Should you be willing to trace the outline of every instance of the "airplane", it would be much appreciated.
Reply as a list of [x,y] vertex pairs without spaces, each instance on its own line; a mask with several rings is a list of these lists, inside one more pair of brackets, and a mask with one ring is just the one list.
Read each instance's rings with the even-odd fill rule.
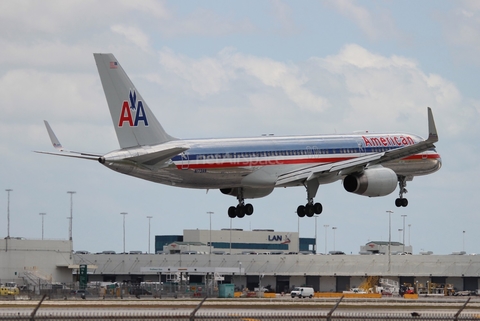
[[60,143],[48,122],[44,121],[48,134],[56,152],[36,151],[40,153],[95,160],[117,172],[154,182],[178,187],[201,189],[219,189],[221,193],[237,197],[238,205],[228,207],[228,216],[241,218],[253,214],[253,204],[245,203],[245,199],[253,199],[268,196],[275,188],[301,186],[305,187],[307,203],[298,206],[296,212],[299,217],[310,217],[323,213],[322,203],[314,202],[319,186],[342,180],[345,191],[368,197],[387,196],[399,186],[399,196],[395,201],[396,207],[407,207],[408,201],[403,195],[407,193],[406,184],[416,176],[431,174],[439,170],[442,163],[434,144],[439,140],[431,108],[427,106],[428,128],[428,139],[402,132],[382,133],[359,132],[342,135],[277,136],[271,135],[247,138],[195,139],[183,140],[170,136],[159,123],[143,98],[113,54],[94,53],[94,57],[119,143],[120,149],[104,154],[85,153],[66,150]]

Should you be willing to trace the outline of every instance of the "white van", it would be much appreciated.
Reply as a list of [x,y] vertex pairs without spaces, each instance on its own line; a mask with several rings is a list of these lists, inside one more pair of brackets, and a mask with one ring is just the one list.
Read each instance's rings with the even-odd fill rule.
[[295,287],[291,292],[291,296],[292,298],[297,297],[302,298],[307,297],[312,298],[314,295],[314,289],[311,287]]

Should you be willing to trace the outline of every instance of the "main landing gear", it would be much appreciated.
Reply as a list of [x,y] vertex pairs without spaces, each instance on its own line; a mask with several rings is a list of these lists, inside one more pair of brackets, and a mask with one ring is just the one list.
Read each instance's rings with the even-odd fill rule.
[[246,215],[250,215],[253,214],[254,209],[252,204],[247,203],[247,204],[244,203],[243,192],[241,189],[240,192],[238,196],[237,197],[239,203],[236,207],[234,206],[229,207],[228,212],[228,216],[231,218],[236,218],[234,217],[242,218]]
[[399,199],[398,197],[395,201],[395,205],[398,207],[406,207],[408,204],[408,200],[402,196],[408,192],[406,188],[406,177],[404,176],[399,176],[398,179],[400,192],[399,190]]
[[323,207],[321,203],[314,203],[313,199],[315,196],[319,186],[318,180],[310,180],[312,181],[307,181],[304,185],[306,189],[307,193],[307,199],[308,201],[306,205],[302,205],[298,206],[297,211],[297,216],[302,217],[306,216],[309,217],[313,217],[316,213],[317,215],[322,213]]
[[302,205],[298,206],[297,210],[297,214],[300,218],[305,216],[309,217],[313,217],[315,213],[316,214],[321,214],[323,209],[323,207],[321,203],[313,203],[313,200],[309,200],[309,202],[304,206]]

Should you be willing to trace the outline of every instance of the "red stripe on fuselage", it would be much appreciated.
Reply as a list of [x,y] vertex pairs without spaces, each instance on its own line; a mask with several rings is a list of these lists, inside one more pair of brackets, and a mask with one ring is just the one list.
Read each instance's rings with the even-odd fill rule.
[[[357,157],[330,157],[328,158],[308,158],[286,159],[275,159],[267,160],[263,159],[259,160],[243,161],[230,161],[212,160],[208,163],[191,163],[186,161],[185,163],[179,162],[175,164],[178,169],[211,169],[215,168],[250,167],[264,166],[283,165],[310,164],[320,164],[333,163],[356,158]],[[400,159],[403,160],[411,160],[434,159],[440,159],[440,154],[416,154]]]

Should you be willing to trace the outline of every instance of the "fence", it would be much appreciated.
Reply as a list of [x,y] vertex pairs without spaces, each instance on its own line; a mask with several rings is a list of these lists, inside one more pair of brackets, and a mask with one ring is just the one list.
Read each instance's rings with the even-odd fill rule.
[[109,311],[100,307],[94,312],[90,312],[86,313],[77,311],[38,311],[46,296],[45,294],[36,307],[31,312],[27,311],[17,312],[21,310],[6,312],[0,310],[0,320],[24,321],[47,320],[51,321],[70,320],[179,320],[193,321],[194,320],[233,320],[252,321],[275,320],[286,320],[290,321],[301,320],[350,320],[354,321],[359,320],[443,320],[479,320],[480,313],[472,313],[472,312],[461,314],[469,302],[470,297],[456,313],[450,313],[436,314],[429,312],[391,313],[375,313],[371,312],[359,313],[344,313],[336,311],[343,298],[342,296],[330,311],[292,312],[258,311],[247,312],[234,309],[219,312],[205,311],[200,310],[203,304],[207,298],[204,298],[193,311],[178,312],[164,311],[160,310],[154,311],[137,310],[126,312],[115,312]]

